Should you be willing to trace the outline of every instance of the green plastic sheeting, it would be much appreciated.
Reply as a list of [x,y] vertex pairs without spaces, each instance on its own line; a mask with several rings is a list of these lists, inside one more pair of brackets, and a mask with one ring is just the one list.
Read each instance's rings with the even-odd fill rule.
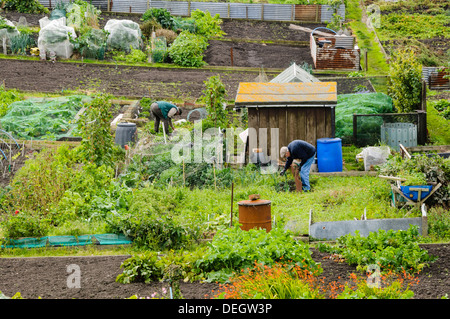
[[[368,114],[391,113],[393,112],[393,105],[391,97],[383,93],[364,93],[362,94],[346,94],[338,95],[337,100],[337,104],[335,112],[335,136],[343,139],[348,138],[353,136],[353,114]],[[358,130],[364,132],[379,132],[380,128],[384,121],[379,117],[364,118],[364,122],[358,125]]]
[[77,246],[96,245],[117,245],[132,244],[132,240],[124,235],[110,234],[96,234],[94,235],[68,236],[49,236],[38,238],[7,239],[4,245],[0,246],[3,248],[29,248],[52,247]]

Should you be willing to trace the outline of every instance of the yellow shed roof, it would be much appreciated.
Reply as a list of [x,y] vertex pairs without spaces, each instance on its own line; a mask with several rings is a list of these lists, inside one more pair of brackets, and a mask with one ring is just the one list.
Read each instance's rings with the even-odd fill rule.
[[275,107],[280,106],[316,106],[335,105],[337,102],[337,82],[287,83],[269,83],[247,82],[240,82],[235,101],[236,107],[255,106],[271,106]]

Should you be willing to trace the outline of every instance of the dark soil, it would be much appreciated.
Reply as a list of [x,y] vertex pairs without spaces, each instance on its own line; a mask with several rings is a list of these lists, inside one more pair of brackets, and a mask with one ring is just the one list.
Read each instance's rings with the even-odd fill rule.
[[[33,299],[37,298],[50,299],[116,299],[128,298],[134,295],[145,298],[156,292],[161,296],[163,287],[168,287],[166,283],[153,282],[148,284],[142,283],[121,284],[115,281],[117,276],[123,271],[119,265],[130,256],[90,256],[86,257],[5,258],[0,258],[0,291],[7,296],[12,296],[19,291],[24,298]],[[419,274],[420,283],[412,288],[415,294],[414,299],[438,299],[450,292],[450,276],[449,272],[450,244],[429,244],[422,247],[428,250],[430,255],[437,256],[437,260]],[[312,247],[312,255],[314,260],[322,265],[325,284],[335,281],[346,282],[349,278],[349,274],[356,272],[355,267],[330,259],[328,254],[319,252]],[[182,296],[187,299],[201,299],[210,298],[218,292],[219,286],[214,283],[188,283],[180,282]],[[81,279],[80,288],[68,288],[68,279],[72,271],[68,271],[68,266],[74,264],[79,266]]]

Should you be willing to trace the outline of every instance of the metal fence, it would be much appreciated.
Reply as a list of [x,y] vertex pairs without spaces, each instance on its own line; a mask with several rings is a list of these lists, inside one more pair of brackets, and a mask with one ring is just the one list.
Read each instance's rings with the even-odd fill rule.
[[[302,21],[301,19],[296,18],[296,10],[299,17],[298,10],[307,10],[307,6],[304,5],[300,6],[292,4],[254,4],[236,3],[214,2],[169,1],[135,0],[92,0],[91,3],[102,11],[108,11],[118,13],[137,13],[142,14],[147,10],[151,8],[166,8],[172,15],[179,16],[190,16],[191,12],[198,9],[205,12],[209,11],[211,15],[219,14],[221,18],[247,19],[273,21]],[[331,6],[327,5],[320,5],[320,14],[317,14],[314,21],[303,21],[305,22],[324,22],[331,21],[335,12]],[[55,7],[58,2],[67,3],[71,0],[40,0],[41,4],[50,9]],[[342,4],[337,10],[337,14],[345,19],[345,5]]]
[[392,113],[370,114],[353,114],[353,137],[344,137],[345,143],[351,143],[360,147],[377,145],[379,143],[385,144],[397,150],[399,143],[410,146],[424,145],[427,139],[426,124],[426,112],[418,111],[415,113]]

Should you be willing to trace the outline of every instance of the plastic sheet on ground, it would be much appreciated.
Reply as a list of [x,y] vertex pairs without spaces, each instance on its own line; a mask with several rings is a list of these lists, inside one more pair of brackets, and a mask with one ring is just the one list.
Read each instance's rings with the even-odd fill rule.
[[78,246],[95,245],[123,245],[132,244],[132,240],[121,234],[96,234],[92,235],[70,236],[71,235],[63,236],[48,236],[37,238],[31,238],[9,239],[6,240],[4,245],[0,246],[3,248],[30,248],[53,247]]

